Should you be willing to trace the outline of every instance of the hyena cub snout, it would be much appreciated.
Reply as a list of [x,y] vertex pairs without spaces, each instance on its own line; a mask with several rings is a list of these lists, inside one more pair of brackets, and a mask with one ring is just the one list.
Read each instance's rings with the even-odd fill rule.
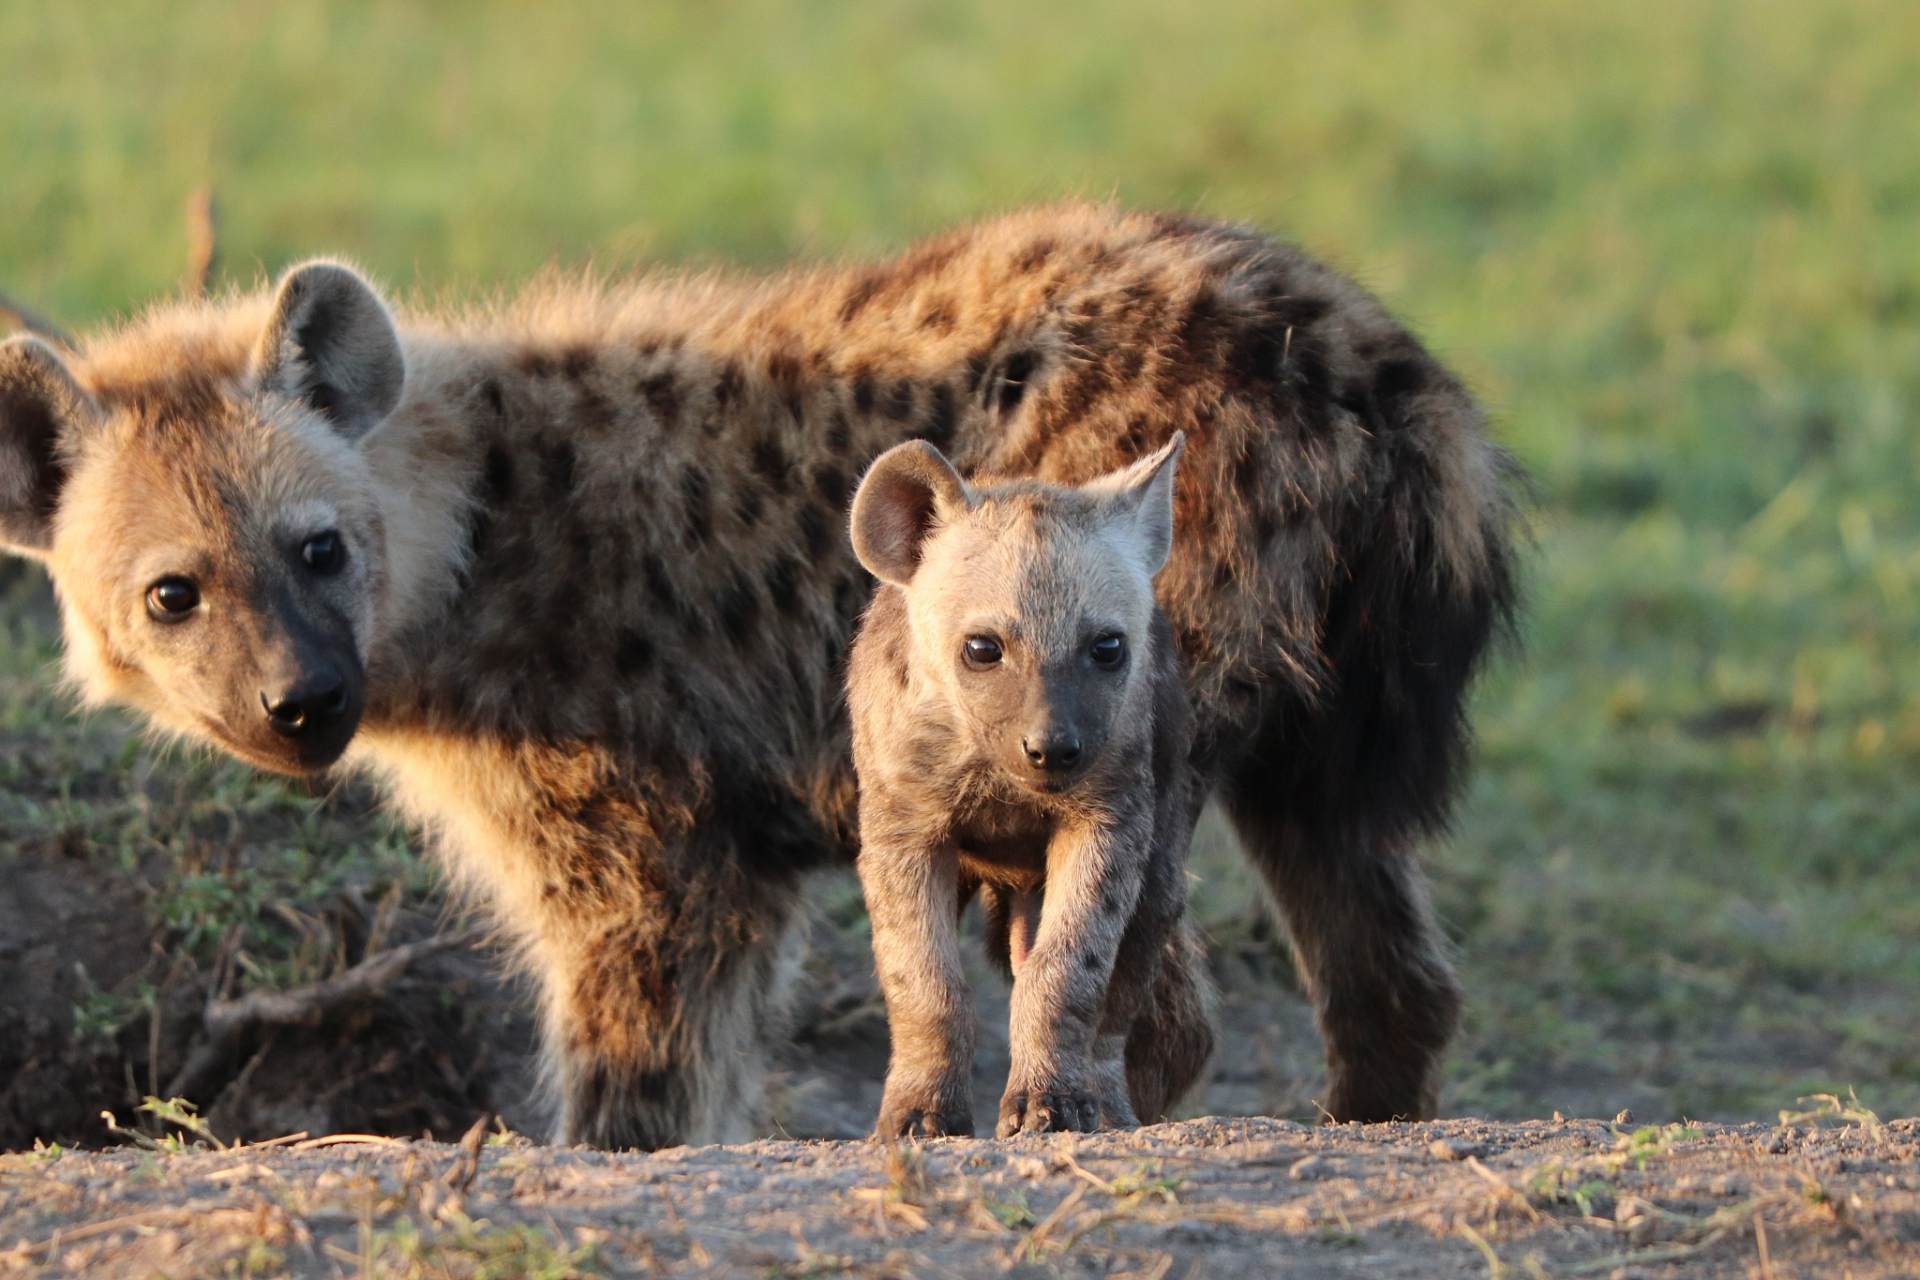
[[1172,546],[1172,485],[1182,436],[1131,467],[1076,488],[1025,481],[969,486],[931,445],[913,441],[881,455],[855,494],[851,536],[862,562],[884,582],[855,639],[849,677],[863,845],[859,861],[894,1042],[879,1133],[971,1134],[972,1005],[958,958],[958,909],[977,892],[985,899],[989,953],[1012,973],[1012,1069],[1000,1107],[998,1132],[1086,1129],[1159,1117],[1197,1073],[1211,1035],[1188,997],[1200,988],[1180,932],[1188,835],[1188,711],[1170,631],[1155,602],[1152,582]]

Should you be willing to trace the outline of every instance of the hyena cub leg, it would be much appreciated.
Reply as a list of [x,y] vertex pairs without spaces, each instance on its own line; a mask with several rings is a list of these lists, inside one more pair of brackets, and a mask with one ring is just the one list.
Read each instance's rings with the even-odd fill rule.
[[[956,1026],[973,1035],[959,974],[953,906],[962,877],[988,893],[990,945],[1012,953],[1011,1074],[1000,1106],[999,1133],[1136,1123],[1126,1086],[1126,1038],[1152,997],[1159,954],[1178,915],[1185,842],[1160,815],[1183,813],[1190,729],[1171,632],[1155,603],[1151,585],[1171,546],[1173,464],[1183,442],[1178,438],[1131,468],[1075,489],[1030,482],[970,489],[932,446],[916,441],[883,454],[864,479],[854,501],[852,537],[862,563],[884,581],[854,643],[848,671],[855,760],[862,791],[863,871],[896,1047],[879,1131],[886,1134],[965,1095]],[[1141,893],[1151,867],[1157,870],[1151,903]],[[1129,956],[1116,971],[1124,936]]]
[[[1010,1018],[1011,1071],[999,1110],[997,1135],[1060,1129],[1091,1132],[1102,1124],[1130,1127],[1138,1123],[1127,1094],[1124,1066],[1124,1036],[1149,996],[1155,959],[1164,929],[1157,912],[1137,915],[1150,827],[1144,816],[1112,828],[1067,827],[1056,835],[1047,856],[1047,875],[1039,928],[1031,953],[1022,959],[1016,948]],[[1106,1048],[1104,1073],[1097,1060],[1101,1046]],[[1126,938],[1127,961],[1117,966]],[[1101,1035],[1111,1021],[1115,1033]]]
[[888,1011],[892,1048],[877,1132],[879,1137],[973,1135],[971,1076],[976,1029],[972,997],[961,965],[958,930],[959,881],[957,856],[951,846],[930,845],[886,821],[871,793],[862,800],[863,845],[858,868],[869,911],[876,964]]

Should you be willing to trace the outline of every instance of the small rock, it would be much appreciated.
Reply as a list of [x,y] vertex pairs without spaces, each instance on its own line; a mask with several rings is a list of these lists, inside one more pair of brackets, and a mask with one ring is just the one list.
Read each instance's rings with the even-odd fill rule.
[[1428,1153],[1439,1160],[1458,1161],[1486,1154],[1487,1148],[1482,1144],[1441,1138],[1436,1139],[1427,1146]]
[[1292,1179],[1301,1181],[1317,1179],[1329,1175],[1332,1171],[1332,1166],[1325,1158],[1315,1155],[1310,1155],[1296,1162],[1289,1168],[1288,1175]]
[[1022,1156],[1014,1159],[1011,1163],[1012,1172],[1025,1179],[1036,1179],[1044,1177],[1048,1172],[1046,1162],[1036,1157]]
[[1623,1109],[1615,1116],[1615,1123],[1623,1126],[1630,1125],[1634,1122],[1634,1117],[1631,1109]]

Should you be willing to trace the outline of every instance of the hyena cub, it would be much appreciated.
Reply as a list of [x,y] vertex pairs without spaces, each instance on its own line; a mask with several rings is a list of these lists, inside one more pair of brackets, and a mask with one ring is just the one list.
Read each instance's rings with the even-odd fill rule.
[[[1173,636],[1152,589],[1173,543],[1173,476],[1185,437],[1176,432],[1168,444],[1131,466],[1075,488],[1022,479],[970,487],[931,444],[913,440],[882,454],[862,481],[853,503],[852,542],[861,562],[883,582],[850,653],[849,691],[863,843],[858,862],[894,1041],[878,1133],[972,1134],[973,1013],[958,950],[957,912],[978,891],[989,921],[989,951],[1012,971],[1011,1072],[1000,1106],[997,1133],[1128,1126],[1159,1117],[1202,1067],[1212,1041],[1179,931],[1189,830],[1191,721]],[[1164,953],[1169,973],[1153,1006]]]

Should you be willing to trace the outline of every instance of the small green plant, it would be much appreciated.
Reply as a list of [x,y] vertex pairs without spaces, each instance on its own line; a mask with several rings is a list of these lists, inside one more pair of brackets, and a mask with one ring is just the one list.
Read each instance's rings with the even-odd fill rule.
[[1000,1226],[1008,1230],[1020,1230],[1032,1227],[1039,1220],[1031,1210],[1023,1192],[1013,1191],[1003,1197],[990,1194],[983,1194],[980,1201],[982,1207]]
[[1158,1162],[1141,1161],[1133,1172],[1113,1179],[1109,1185],[1112,1194],[1123,1207],[1130,1207],[1144,1201],[1157,1199],[1169,1204],[1177,1203],[1176,1189],[1184,1182],[1181,1176],[1163,1172]]
[[1610,1211],[1615,1197],[1615,1190],[1612,1184],[1555,1156],[1544,1161],[1529,1174],[1523,1190],[1531,1202],[1546,1205],[1564,1204],[1571,1205],[1584,1216],[1603,1216]]
[[186,1134],[168,1132],[157,1138],[141,1130],[127,1128],[119,1124],[111,1111],[101,1111],[100,1116],[108,1130],[151,1150],[177,1155],[197,1147],[226,1151],[226,1145],[219,1140],[205,1120],[198,1115],[196,1104],[182,1098],[160,1099],[149,1094],[137,1109],[163,1123],[175,1126]]
[[339,1260],[357,1264],[368,1280],[580,1280],[601,1273],[598,1243],[585,1243],[569,1248],[556,1236],[524,1223],[496,1226],[485,1219],[458,1219],[450,1228],[422,1230],[412,1218],[403,1216],[386,1229],[375,1231],[365,1224],[359,1253],[329,1248]]
[[138,1012],[152,1007],[154,998],[151,984],[141,980],[135,994],[130,997],[115,995],[99,987],[93,980],[83,963],[76,962],[75,970],[82,989],[81,998],[73,1004],[75,1036],[82,1043],[110,1043]]
[[1796,1112],[1785,1109],[1779,1111],[1779,1121],[1782,1128],[1809,1122],[1817,1127],[1822,1120],[1837,1120],[1844,1124],[1855,1124],[1877,1132],[1883,1123],[1876,1113],[1861,1106],[1854,1090],[1850,1088],[1847,1102],[1843,1103],[1836,1094],[1822,1093],[1800,1097],[1795,1100],[1801,1104],[1814,1103],[1812,1108]]

